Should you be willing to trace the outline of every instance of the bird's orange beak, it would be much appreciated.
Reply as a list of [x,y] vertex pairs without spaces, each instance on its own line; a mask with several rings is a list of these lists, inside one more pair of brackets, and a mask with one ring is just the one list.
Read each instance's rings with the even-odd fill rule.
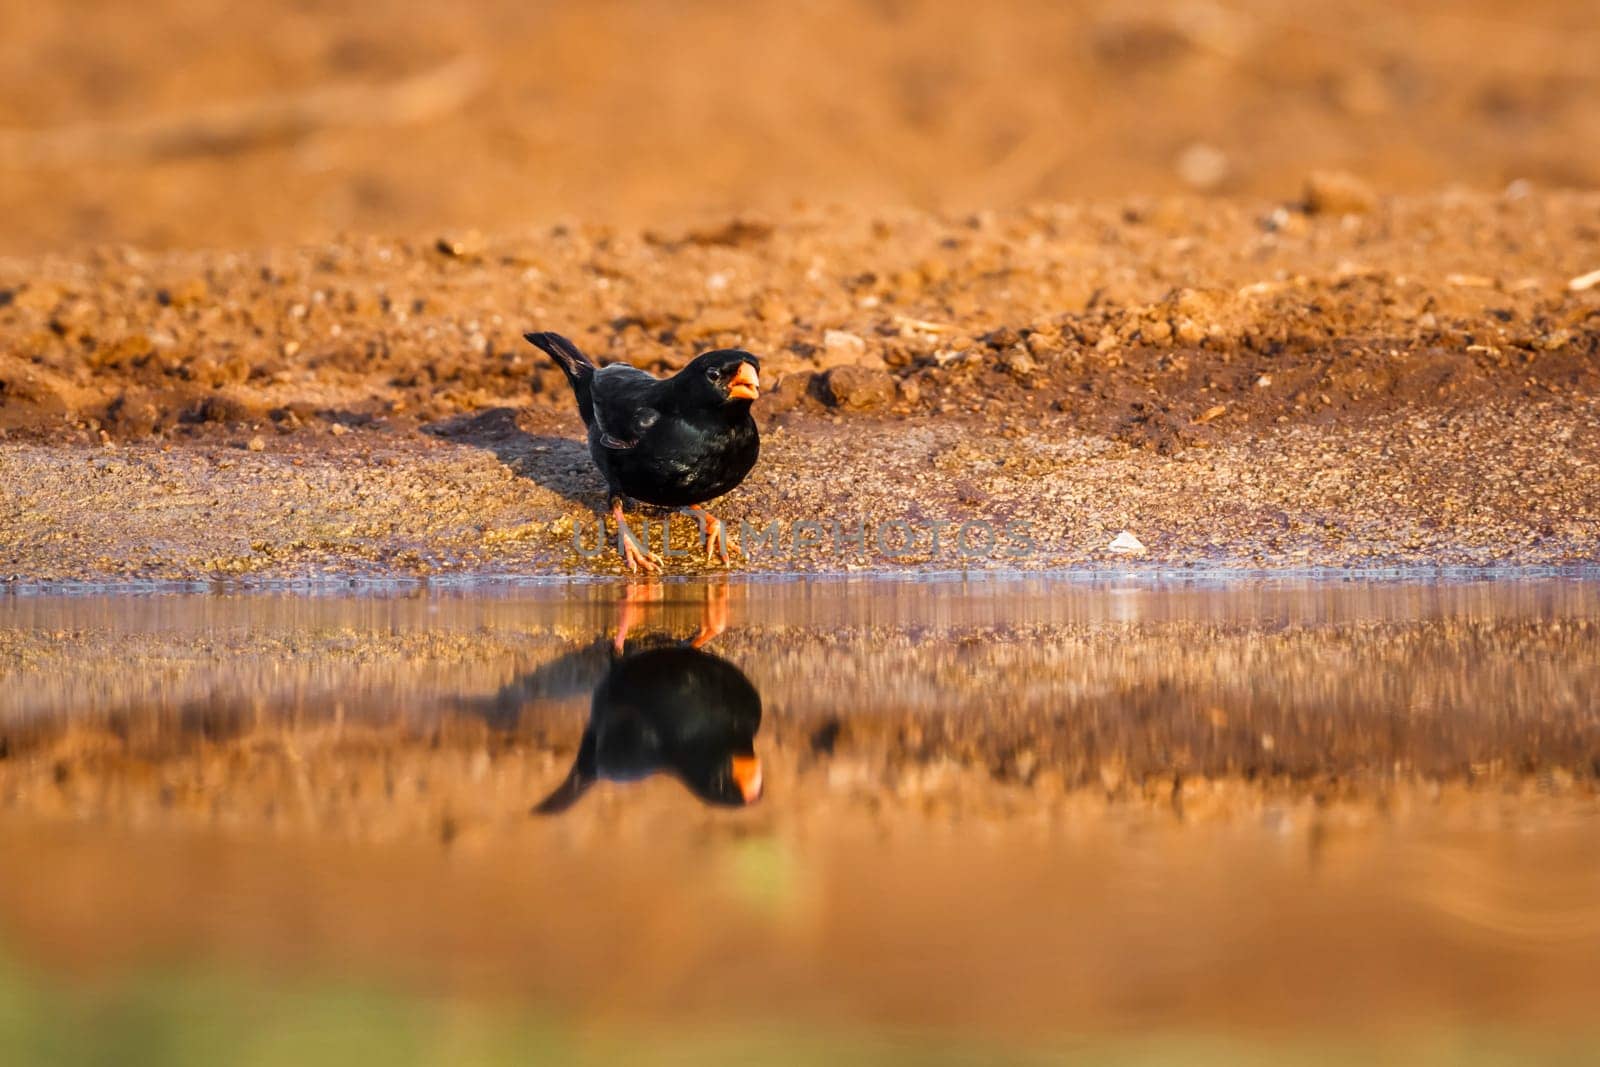
[[728,394],[731,399],[739,399],[756,400],[759,395],[759,377],[756,369],[751,363],[741,362],[729,387]]
[[732,760],[732,775],[740,790],[745,804],[752,804],[761,797],[763,784],[762,771],[759,757],[753,756],[735,756]]

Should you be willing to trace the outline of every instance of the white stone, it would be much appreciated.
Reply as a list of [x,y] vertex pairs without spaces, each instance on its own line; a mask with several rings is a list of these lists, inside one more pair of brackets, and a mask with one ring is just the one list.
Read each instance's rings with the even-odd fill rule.
[[831,329],[825,331],[823,340],[825,351],[830,360],[846,360],[853,361],[860,358],[865,352],[865,340],[858,335],[844,331]]
[[1576,292],[1585,291],[1600,284],[1600,270],[1595,270],[1571,279],[1568,284],[1568,290]]
[[1108,546],[1109,551],[1117,554],[1132,555],[1142,555],[1147,551],[1145,545],[1131,532],[1124,530],[1118,534]]

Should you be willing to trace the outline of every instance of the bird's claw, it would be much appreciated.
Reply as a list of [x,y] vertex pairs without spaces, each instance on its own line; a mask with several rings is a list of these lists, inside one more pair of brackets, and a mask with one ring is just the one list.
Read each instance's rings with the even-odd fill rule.
[[618,548],[619,554],[630,572],[637,573],[641,570],[649,574],[657,573],[663,568],[664,560],[660,555],[649,550],[648,545],[641,544],[638,540],[627,528],[625,524],[621,524],[618,536]]
[[724,525],[722,521],[708,515],[708,526],[706,534],[706,544],[705,561],[709,563],[719,559],[722,565],[727,566],[729,562],[728,544]]
[[719,560],[725,567],[730,564],[729,549],[730,540],[726,533],[726,525],[719,519],[700,508],[695,507],[686,510],[698,521],[705,544],[704,560],[708,565]]
[[631,572],[637,573],[641,570],[650,574],[658,573],[662,568],[664,561],[660,555],[641,548],[628,539],[620,543],[619,550],[625,564]]
[[[620,498],[613,498],[611,514],[617,526],[617,549],[622,561],[630,572],[637,573],[641,570],[648,574],[658,573],[665,564],[662,556],[649,550],[648,543],[640,541],[627,524]],[[648,526],[645,533],[648,537]]]

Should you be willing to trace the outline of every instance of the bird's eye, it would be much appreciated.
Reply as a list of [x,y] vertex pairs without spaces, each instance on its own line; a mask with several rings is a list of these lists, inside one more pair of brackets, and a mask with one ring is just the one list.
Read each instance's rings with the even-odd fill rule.
[[706,369],[706,375],[708,379],[714,382],[720,382],[724,375],[724,369],[719,366],[714,366]]

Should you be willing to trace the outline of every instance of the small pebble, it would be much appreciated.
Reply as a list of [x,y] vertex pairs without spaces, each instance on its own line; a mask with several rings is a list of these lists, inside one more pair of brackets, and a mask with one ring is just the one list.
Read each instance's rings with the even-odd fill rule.
[[866,347],[864,339],[855,334],[840,330],[827,330],[824,334],[824,350],[830,362],[848,361],[853,362],[860,360],[865,353]]
[[1124,530],[1113,539],[1107,547],[1112,553],[1122,555],[1143,555],[1147,551],[1145,545],[1131,532]]
[[1230,174],[1230,164],[1225,152],[1213,145],[1198,141],[1186,147],[1179,155],[1176,164],[1177,175],[1187,186],[1200,191],[1211,191],[1223,184]]
[[1305,204],[1307,212],[1314,215],[1343,215],[1368,213],[1377,206],[1377,194],[1369,183],[1353,174],[1341,171],[1317,171],[1308,176],[1305,189]]
[[896,391],[895,381],[888,372],[880,369],[850,365],[841,365],[833,368],[826,373],[825,385],[827,394],[835,407],[854,409],[868,409],[886,404],[894,398]]

